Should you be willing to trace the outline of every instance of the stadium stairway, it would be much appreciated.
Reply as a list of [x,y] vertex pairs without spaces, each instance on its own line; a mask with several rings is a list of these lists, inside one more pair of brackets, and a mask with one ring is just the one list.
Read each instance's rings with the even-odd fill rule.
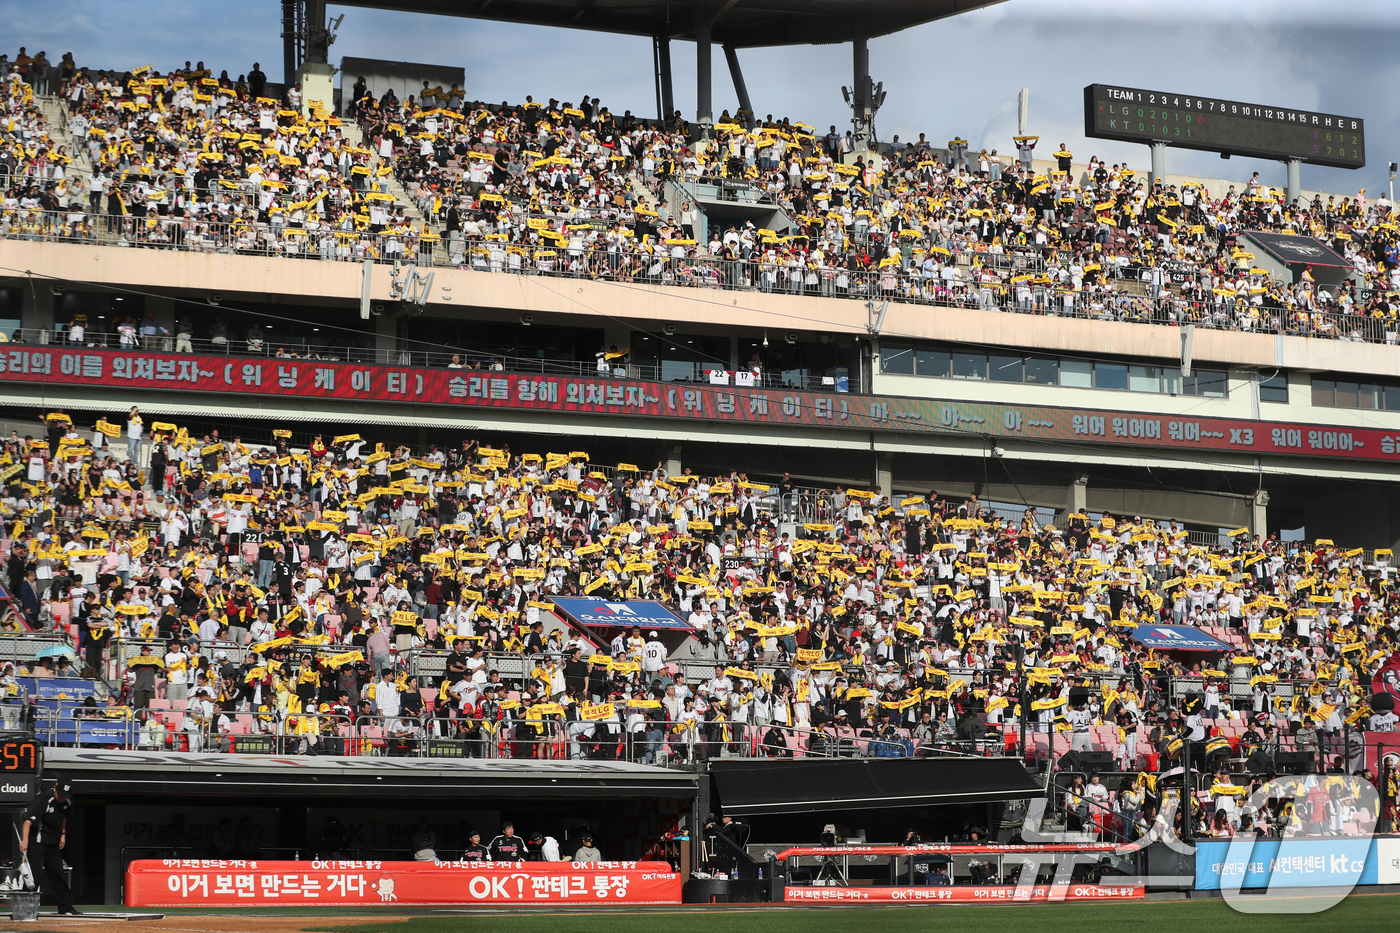
[[[396,201],[396,206],[403,206],[407,217],[417,226],[421,228],[425,220],[410,192],[409,193],[392,173],[377,179],[384,191],[394,196]],[[360,126],[351,119],[344,119],[341,129],[347,142],[354,146],[365,146],[364,137]],[[377,170],[381,161],[377,151],[372,158],[372,165]]]
[[634,171],[627,176],[632,191],[642,205],[664,217],[669,217],[665,206],[650,192],[641,176]]

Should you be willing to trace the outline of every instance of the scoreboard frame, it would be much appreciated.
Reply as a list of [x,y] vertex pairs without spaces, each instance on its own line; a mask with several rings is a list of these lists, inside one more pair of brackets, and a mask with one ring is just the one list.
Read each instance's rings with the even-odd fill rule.
[[1172,93],[1112,85],[1092,84],[1084,88],[1086,137],[1147,144],[1160,143],[1173,147],[1289,162],[1295,160],[1312,164],[1355,169],[1365,167],[1364,119],[1325,113],[1244,103],[1227,99]]

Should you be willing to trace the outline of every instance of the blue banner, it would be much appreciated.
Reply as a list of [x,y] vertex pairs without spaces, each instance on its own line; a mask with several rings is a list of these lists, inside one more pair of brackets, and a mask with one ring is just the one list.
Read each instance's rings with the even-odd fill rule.
[[692,628],[662,604],[654,601],[624,601],[618,602],[587,598],[557,598],[551,600],[559,610],[581,625],[592,627],[623,627],[640,626],[644,629],[661,629],[680,632],[689,632]]
[[40,699],[65,699],[81,701],[87,697],[96,695],[96,682],[90,679],[70,678],[17,678],[17,682],[30,696]]
[[1149,648],[1171,650],[1226,652],[1233,650],[1231,646],[1199,630],[1189,626],[1165,625],[1138,625],[1129,637]]
[[1378,884],[1378,874],[1375,847],[1371,838],[1332,837],[1323,839],[1296,840],[1256,839],[1251,847],[1242,841],[1231,854],[1231,840],[1203,841],[1196,844],[1196,890],[1220,890],[1222,878],[1232,879],[1228,886],[1233,888],[1233,879],[1243,876],[1242,888],[1293,887],[1337,887]]
[[130,746],[135,744],[139,733],[139,724],[129,720],[91,719],[76,719],[66,718],[56,721],[41,719],[35,722],[35,736],[40,742],[79,745]]

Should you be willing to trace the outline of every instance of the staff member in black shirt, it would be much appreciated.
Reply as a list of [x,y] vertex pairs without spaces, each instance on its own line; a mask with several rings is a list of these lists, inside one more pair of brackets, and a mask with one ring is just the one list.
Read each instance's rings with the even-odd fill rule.
[[513,824],[505,821],[502,825],[502,833],[493,839],[489,846],[489,853],[491,861],[498,862],[516,862],[525,860],[527,850],[526,843],[524,839],[514,834]]
[[36,798],[25,811],[20,840],[20,850],[27,859],[31,841],[38,844],[40,852],[40,863],[44,876],[42,888],[52,893],[56,901],[59,914],[78,915],[72,904],[72,893],[63,875],[63,865],[60,850],[66,846],[66,823],[71,807],[71,781],[61,777],[56,779],[50,793]]

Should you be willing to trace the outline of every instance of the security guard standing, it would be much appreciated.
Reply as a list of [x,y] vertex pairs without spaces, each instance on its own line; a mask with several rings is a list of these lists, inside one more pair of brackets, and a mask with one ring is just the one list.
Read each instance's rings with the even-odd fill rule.
[[[64,876],[61,851],[66,845],[66,824],[71,808],[71,780],[59,776],[54,782],[51,792],[35,799],[24,813],[19,849],[27,860],[31,842],[37,843],[41,854],[39,866],[29,859],[32,870],[41,866],[45,877],[41,886],[43,890],[52,893],[56,901],[59,915],[80,915],[73,907],[71,890]],[[37,883],[39,873],[35,870],[35,879]]]

